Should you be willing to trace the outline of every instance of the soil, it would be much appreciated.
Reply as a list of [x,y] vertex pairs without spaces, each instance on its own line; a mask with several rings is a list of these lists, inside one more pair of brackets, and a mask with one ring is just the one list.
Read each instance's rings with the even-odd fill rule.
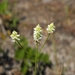
[[[56,75],[56,72],[58,72],[62,73],[63,70],[64,72],[65,73],[61,75],[75,75],[75,58],[74,60],[75,52],[75,24],[74,26],[75,22],[75,0],[21,0],[17,1],[19,0],[14,1],[16,0],[11,0],[11,1],[9,0],[10,3],[12,8],[12,12],[15,13],[17,13],[17,17],[19,18],[18,29],[19,33],[27,38],[30,46],[35,47],[35,46],[33,38],[33,29],[38,23],[42,27],[43,33],[43,39],[41,40],[41,44],[43,43],[46,38],[47,34],[46,30],[45,30],[48,24],[52,23],[50,22],[54,22],[54,23],[56,27],[56,31],[51,36],[48,40],[45,46],[42,51],[44,53],[45,53],[49,54],[51,62],[52,62],[53,66],[52,68],[46,68],[46,75]],[[6,48],[4,49],[5,51],[7,47],[6,47],[8,42],[8,39],[11,40],[8,38],[3,44],[3,48]],[[12,54],[11,51],[9,52],[11,53],[9,57],[11,57],[11,55]],[[13,49],[11,46],[11,48],[8,46],[9,49]],[[15,5],[13,6],[13,4],[15,1]],[[55,55],[55,51],[56,49],[56,53]],[[62,69],[66,68],[65,69],[65,70]],[[11,42],[10,43],[13,45]],[[13,54],[12,57],[14,56]],[[0,68],[1,70],[1,66]],[[9,75],[11,75],[10,73]],[[17,73],[16,75],[18,75]],[[14,52],[13,53],[14,55]]]

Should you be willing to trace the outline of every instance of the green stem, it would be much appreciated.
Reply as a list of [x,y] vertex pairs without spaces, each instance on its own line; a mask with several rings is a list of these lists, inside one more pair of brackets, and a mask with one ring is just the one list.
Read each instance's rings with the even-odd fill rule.
[[[36,73],[37,67],[37,61],[39,56],[38,51],[38,44],[37,47],[37,52],[36,50],[37,54],[36,52],[37,55],[35,57],[35,74],[33,75],[36,75],[37,71]],[[41,52],[47,41],[50,35],[48,35],[45,41],[40,49],[40,53]]]
[[52,43],[54,50],[54,56],[57,67],[58,65],[58,60],[57,56],[56,45],[55,40],[53,35],[51,38],[52,39]]
[[[21,48],[24,48],[18,40],[15,41],[20,45]],[[26,50],[25,51],[29,56],[31,56]]]
[[37,47],[37,51],[35,51],[36,53],[35,54],[37,54],[37,55],[35,55],[35,74],[34,75],[38,74],[37,73],[37,61],[38,50],[38,45],[36,45]]
[[22,49],[23,47],[17,39],[16,41],[20,46]]
[[40,53],[41,52],[47,41],[50,35],[49,33],[45,41],[40,49]]
[[39,50],[40,51],[39,54],[37,52],[36,59],[38,59],[41,52],[47,41],[50,35],[49,33],[45,41],[42,46]]

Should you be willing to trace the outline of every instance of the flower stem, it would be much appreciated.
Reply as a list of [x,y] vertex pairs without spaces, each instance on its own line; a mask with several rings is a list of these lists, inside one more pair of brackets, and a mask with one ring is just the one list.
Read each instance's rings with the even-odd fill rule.
[[18,43],[21,48],[23,48],[23,47],[19,41],[17,40],[15,41]]
[[54,56],[57,67],[58,65],[58,61],[57,52],[56,48],[57,50],[56,45],[56,43],[54,38],[54,34],[53,36],[51,36],[52,43],[54,51]]
[[41,52],[47,41],[50,35],[49,33],[45,41],[40,49],[40,53]]
[[37,49],[37,51],[34,52],[36,52],[35,55],[36,53],[35,58],[35,74],[34,75],[38,74],[37,73],[37,60],[38,50],[38,45],[36,45]]
[[[40,51],[38,55],[38,52],[36,53],[37,55],[36,55],[36,59],[38,59],[39,58],[39,55],[41,52],[46,43],[50,35],[50,34],[47,37],[46,39],[42,46],[39,50]],[[35,75],[36,75],[36,62],[35,62]],[[38,45],[37,45],[37,49],[38,49]],[[37,61],[35,60],[35,61]]]
[[[38,73],[36,72],[37,68],[37,61],[39,56],[38,51],[38,44],[36,45],[37,47],[37,52],[36,50],[37,54],[36,52],[37,55],[35,57],[35,74],[33,75],[35,75]],[[46,39],[41,48],[40,47],[40,52],[41,52],[47,41],[50,35],[51,34],[49,34]]]
[[[20,45],[21,48],[24,48],[18,40],[15,41]],[[26,50],[25,51],[29,56],[31,56]]]

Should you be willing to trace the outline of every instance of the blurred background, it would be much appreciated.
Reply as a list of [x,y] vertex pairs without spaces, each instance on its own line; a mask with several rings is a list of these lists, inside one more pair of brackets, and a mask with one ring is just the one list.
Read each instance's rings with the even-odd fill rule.
[[34,57],[35,57],[35,54],[34,54],[36,50],[35,48],[35,44],[33,38],[33,29],[38,23],[42,27],[43,33],[43,38],[41,41],[40,48],[46,38],[48,34],[47,35],[46,29],[47,25],[48,25],[53,22],[54,22],[56,28],[54,34],[51,35],[43,49],[39,59],[38,64],[39,65],[37,71],[37,75],[75,75],[75,57],[74,59],[75,53],[75,0],[0,0],[0,75],[34,75],[34,58],[30,58],[25,52],[25,50],[21,49],[18,45],[13,43],[11,40],[10,35],[13,30],[16,30],[22,37],[22,42],[21,42],[25,49]]

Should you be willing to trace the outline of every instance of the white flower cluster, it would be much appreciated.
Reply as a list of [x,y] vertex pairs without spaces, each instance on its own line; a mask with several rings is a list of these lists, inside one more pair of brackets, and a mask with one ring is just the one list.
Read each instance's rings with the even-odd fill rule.
[[[42,39],[42,30],[39,24],[34,28],[34,31],[33,36],[35,41],[38,42]],[[51,24],[50,23],[46,29],[48,33],[48,34],[52,34],[55,30],[55,27],[53,21]],[[11,37],[13,42],[15,42],[17,40],[21,40],[19,39],[20,35],[15,31],[14,30],[10,36]]]
[[15,31],[14,30],[10,36],[12,38],[12,42],[16,42],[16,40],[21,40],[19,39],[20,35]]
[[42,30],[39,24],[34,28],[34,31],[33,36],[35,41],[38,42],[42,39],[42,33],[41,35],[42,31]]
[[46,29],[49,34],[53,33],[55,31],[55,27],[53,22],[49,25],[48,26]]

